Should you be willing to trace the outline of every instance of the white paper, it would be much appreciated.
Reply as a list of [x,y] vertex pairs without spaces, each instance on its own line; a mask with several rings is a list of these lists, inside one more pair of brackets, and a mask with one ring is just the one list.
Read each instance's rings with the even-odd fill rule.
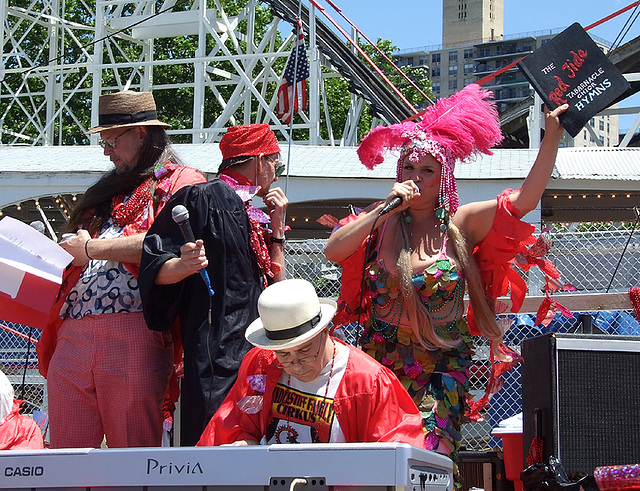
[[11,261],[11,262],[5,261],[0,258],[0,291],[8,294],[11,298],[15,299],[17,295],[25,275],[25,271],[15,267],[15,262]]

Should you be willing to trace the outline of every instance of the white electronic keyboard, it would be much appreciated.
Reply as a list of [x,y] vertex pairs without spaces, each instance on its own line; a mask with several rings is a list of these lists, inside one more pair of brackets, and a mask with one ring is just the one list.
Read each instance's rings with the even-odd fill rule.
[[293,444],[241,447],[211,447],[41,450],[35,451],[0,451],[0,489],[126,488],[130,491],[193,489],[198,488],[202,491],[228,489],[235,490],[306,491],[348,489],[346,488],[417,491],[453,491],[452,461],[444,456],[405,444],[395,443],[370,443],[366,444]]

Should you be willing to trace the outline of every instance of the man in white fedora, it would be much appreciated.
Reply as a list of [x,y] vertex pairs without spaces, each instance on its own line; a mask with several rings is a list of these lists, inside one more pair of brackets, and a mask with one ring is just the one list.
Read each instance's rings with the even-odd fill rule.
[[99,124],[86,133],[101,133],[99,143],[114,166],[82,195],[73,209],[63,231],[75,234],[60,244],[74,257],[72,269],[68,272],[51,315],[37,348],[40,372],[47,378],[51,448],[100,447],[105,437],[108,447],[160,446],[162,438],[163,424],[162,404],[173,367],[173,348],[171,334],[149,331],[144,320],[138,280],[139,266],[145,234],[171,195],[184,186],[206,181],[201,173],[183,165],[171,147],[166,130],[171,126],[158,120],[154,96],[148,92],[123,91],[99,96]]
[[404,388],[393,373],[363,352],[330,336],[328,325],[336,311],[336,303],[330,300],[319,299],[312,284],[303,279],[290,279],[268,286],[258,299],[259,316],[246,330],[246,339],[256,347],[245,355],[235,384],[203,433],[198,445],[241,445],[291,443],[367,442],[385,441],[404,442],[424,449],[424,437],[420,413]]

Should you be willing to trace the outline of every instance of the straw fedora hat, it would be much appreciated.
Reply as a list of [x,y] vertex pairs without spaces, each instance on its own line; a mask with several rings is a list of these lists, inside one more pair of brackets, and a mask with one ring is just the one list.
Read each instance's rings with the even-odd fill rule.
[[165,129],[172,128],[169,124],[161,122],[157,118],[157,113],[155,101],[151,92],[122,91],[115,93],[101,95],[99,99],[99,124],[85,133],[91,134],[110,129],[140,126],[159,126]]
[[258,300],[258,310],[260,317],[251,323],[246,331],[245,336],[248,341],[255,346],[270,350],[286,350],[304,343],[319,333],[329,324],[337,309],[337,303],[328,299],[319,299],[313,286],[310,282],[300,279],[288,279],[270,285],[262,292]]

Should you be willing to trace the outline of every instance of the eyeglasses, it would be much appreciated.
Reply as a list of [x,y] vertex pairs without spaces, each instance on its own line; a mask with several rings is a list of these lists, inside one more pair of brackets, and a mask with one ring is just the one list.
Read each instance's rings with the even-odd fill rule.
[[125,134],[133,128],[130,128],[125,131],[116,137],[114,138],[105,140],[101,139],[98,140],[98,144],[104,149],[108,146],[109,148],[114,149],[116,148],[117,143],[117,139],[124,135]]
[[282,362],[278,359],[276,363],[275,362],[276,367],[280,369],[284,368],[288,368],[296,364],[303,366],[316,360],[318,357],[324,344],[322,341],[325,336],[321,336],[321,341],[319,344],[318,349],[315,355],[310,355],[304,356],[294,361]]
[[276,177],[280,177],[283,173],[285,169],[285,164],[281,163],[279,159],[275,159],[269,156],[265,157],[275,163],[275,165],[274,169],[275,175]]

